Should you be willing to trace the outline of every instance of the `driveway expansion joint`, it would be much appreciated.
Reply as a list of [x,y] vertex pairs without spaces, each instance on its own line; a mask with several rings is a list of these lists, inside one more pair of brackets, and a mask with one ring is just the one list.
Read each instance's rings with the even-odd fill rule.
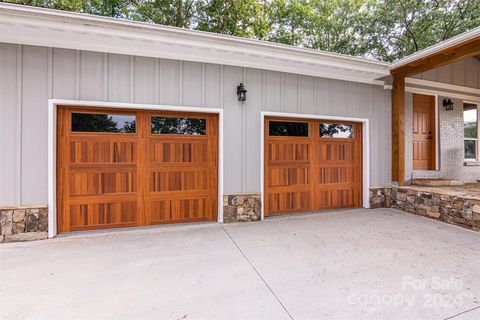
[[290,313],[286,307],[266,281],[264,278],[250,260],[246,255],[239,245],[237,243],[223,225],[221,225],[222,228],[227,235],[236,247],[247,262],[252,268],[274,297],[284,310],[289,317],[290,319],[294,320],[293,316]]
[[457,317],[473,311],[476,311],[474,310],[480,309],[480,306],[478,306],[473,308],[472,308],[459,313],[451,316],[444,319],[445,320],[453,319]]

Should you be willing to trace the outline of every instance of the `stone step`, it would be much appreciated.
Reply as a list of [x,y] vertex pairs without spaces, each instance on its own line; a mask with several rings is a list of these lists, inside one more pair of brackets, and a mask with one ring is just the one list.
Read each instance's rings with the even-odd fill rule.
[[423,178],[419,179],[412,179],[411,183],[412,185],[421,186],[437,187],[456,186],[463,186],[464,182],[460,180],[446,179],[428,179]]

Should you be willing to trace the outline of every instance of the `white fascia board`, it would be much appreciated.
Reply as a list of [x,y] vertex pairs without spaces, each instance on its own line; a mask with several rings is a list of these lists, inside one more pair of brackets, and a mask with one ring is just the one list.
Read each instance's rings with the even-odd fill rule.
[[400,59],[391,64],[391,69],[395,69],[412,62],[429,56],[436,53],[455,46],[473,39],[479,37],[480,37],[480,27],[476,28],[441,42],[437,44],[424,49]]
[[209,33],[94,16],[68,13],[59,11],[4,4],[0,5],[0,42],[103,52],[220,64],[263,69],[358,82],[383,85],[383,81],[376,80],[389,74],[389,65],[381,62],[272,43]]

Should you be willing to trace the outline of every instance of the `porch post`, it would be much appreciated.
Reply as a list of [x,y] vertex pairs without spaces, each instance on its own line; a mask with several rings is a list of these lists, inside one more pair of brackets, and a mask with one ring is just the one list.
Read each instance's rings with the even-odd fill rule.
[[392,181],[398,182],[398,185],[404,185],[405,181],[405,76],[402,72],[394,75],[394,80],[392,90]]

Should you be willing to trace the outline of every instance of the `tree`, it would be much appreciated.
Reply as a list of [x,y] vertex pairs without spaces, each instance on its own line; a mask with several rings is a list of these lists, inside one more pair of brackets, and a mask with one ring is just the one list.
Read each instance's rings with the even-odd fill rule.
[[199,30],[250,38],[259,39],[264,39],[268,32],[268,25],[265,16],[265,5],[255,0],[210,0],[203,3],[200,8],[199,12],[197,29]]
[[371,45],[369,55],[373,57],[388,61],[392,61],[415,52],[480,25],[480,1],[476,0],[381,0],[371,7],[372,15],[369,27],[364,30],[364,35],[371,39]]
[[191,0],[137,0],[135,3],[135,8],[132,14],[133,19],[135,20],[178,27],[185,28],[191,28],[194,24],[198,9],[201,4],[199,1]]

